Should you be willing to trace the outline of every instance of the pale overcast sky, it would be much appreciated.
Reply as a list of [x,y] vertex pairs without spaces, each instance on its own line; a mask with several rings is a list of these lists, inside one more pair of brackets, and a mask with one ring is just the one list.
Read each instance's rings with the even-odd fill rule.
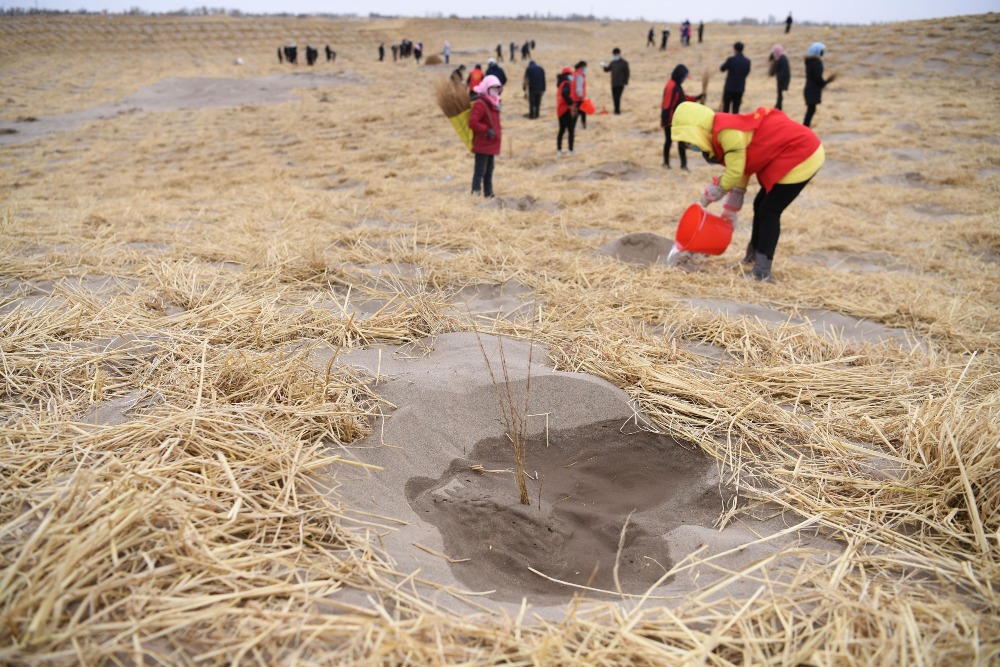
[[134,6],[152,14],[201,7],[233,9],[255,14],[278,13],[319,13],[368,15],[372,13],[423,17],[440,15],[477,16],[555,15],[566,16],[574,13],[619,19],[637,19],[673,23],[689,17],[692,21],[737,20],[746,17],[766,21],[770,15],[782,21],[791,10],[794,19],[803,21],[849,23],[864,23],[924,19],[1000,11],[1000,0],[813,0],[809,2],[790,0],[716,0],[712,2],[671,3],[660,0],[493,0],[487,3],[475,3],[467,0],[281,0],[151,0],[0,0],[1,8],[22,7],[55,10],[125,12]]

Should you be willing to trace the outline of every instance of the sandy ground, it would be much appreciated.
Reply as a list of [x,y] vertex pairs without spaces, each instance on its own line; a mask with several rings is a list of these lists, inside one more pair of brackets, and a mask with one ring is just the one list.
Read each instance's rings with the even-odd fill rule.
[[[365,46],[331,66],[291,71],[260,55],[237,67],[230,48],[203,57],[172,54],[148,72],[127,70],[73,97],[78,64],[51,80],[51,105],[32,102],[33,63],[7,73],[12,92],[0,121],[0,147],[15,168],[4,180],[7,256],[0,286],[0,322],[12,342],[2,352],[30,351],[10,378],[46,377],[47,363],[70,365],[56,392],[69,406],[5,389],[11,423],[54,412],[69,415],[75,434],[125,427],[174,404],[173,377],[152,379],[165,358],[185,358],[198,370],[197,406],[229,390],[225,381],[206,376],[210,348],[226,358],[224,370],[249,361],[275,367],[302,352],[317,378],[335,371],[356,374],[379,407],[365,438],[321,436],[337,461],[307,475],[337,507],[339,523],[392,562],[391,588],[376,591],[353,580],[328,595],[336,603],[398,621],[404,587],[458,618],[482,611],[490,619],[562,620],[581,603],[613,604],[624,613],[701,601],[754,602],[767,586],[862,555],[905,562],[892,576],[899,583],[931,551],[905,553],[924,526],[907,523],[913,498],[934,493],[922,473],[936,468],[921,437],[926,403],[905,404],[899,395],[953,399],[968,371],[981,407],[967,433],[991,433],[998,293],[989,276],[998,260],[995,206],[982,200],[1000,184],[996,138],[979,95],[913,118],[902,73],[935,87],[960,74],[996,91],[997,24],[985,25],[966,52],[929,37],[939,58],[919,58],[904,37],[884,48],[844,32],[841,87],[829,89],[817,121],[830,160],[795,205],[782,236],[774,286],[752,284],[737,263],[748,238],[749,211],[724,256],[690,255],[667,267],[677,218],[717,169],[693,161],[691,175],[661,169],[655,107],[663,64],[635,48],[637,83],[628,92],[624,117],[594,116],[573,159],[553,158],[552,94],[537,124],[518,115],[517,85],[508,86],[505,155],[500,156],[496,201],[468,198],[468,161],[423,88],[452,69],[371,62],[371,47],[392,24],[361,21],[336,26],[336,36]],[[604,27],[544,26],[538,57],[553,71]],[[973,590],[990,570],[993,534],[964,526],[959,543],[976,545],[976,572],[956,586]],[[454,58],[471,62],[487,55],[472,24],[457,32]],[[528,504],[518,502],[512,438],[523,441]],[[824,504],[826,489],[843,485],[856,495],[849,509]],[[21,337],[28,323],[45,321],[57,338],[38,343]],[[971,460],[940,464],[948,480],[966,480]],[[961,607],[996,623],[986,594]],[[972,482],[937,505],[966,508]],[[883,507],[903,508],[872,529],[863,520]],[[670,54],[700,67],[714,57],[693,50]],[[957,566],[931,587],[935,593],[967,574]],[[762,27],[750,33],[758,52],[775,38]],[[881,364],[885,374],[872,381],[858,371]],[[823,663],[822,655],[806,652],[791,663]],[[770,102],[767,80],[758,84],[757,103]],[[754,469],[750,450],[774,456]],[[607,91],[594,71],[595,98]],[[987,529],[997,521],[982,501]]]

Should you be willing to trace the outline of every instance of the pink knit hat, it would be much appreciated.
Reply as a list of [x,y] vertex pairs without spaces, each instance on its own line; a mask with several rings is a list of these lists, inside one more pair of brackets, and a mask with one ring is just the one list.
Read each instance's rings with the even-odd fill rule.
[[503,85],[495,75],[488,75],[473,89],[477,94],[486,95],[491,87],[503,87]]

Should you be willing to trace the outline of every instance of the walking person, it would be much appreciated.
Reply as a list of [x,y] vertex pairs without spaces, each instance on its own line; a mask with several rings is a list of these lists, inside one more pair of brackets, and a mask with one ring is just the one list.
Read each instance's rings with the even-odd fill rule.
[[703,40],[704,25],[704,21],[699,21],[698,30],[698,43],[701,44]]
[[[699,102],[704,100],[704,94],[693,96],[686,95],[682,87],[683,83],[689,76],[689,70],[684,64],[678,64],[674,69],[664,89],[661,112],[661,126],[665,132],[665,140],[663,148],[663,163],[665,168],[670,169],[670,153],[672,144],[671,131],[671,125],[675,111],[679,105],[685,101]],[[686,153],[687,143],[678,140],[678,148],[680,160],[680,168],[685,171],[689,171]]]
[[791,70],[787,55],[781,45],[774,45],[770,56],[769,75],[775,77],[777,86],[777,99],[774,108],[782,110],[783,93],[788,90],[790,83]]
[[573,84],[572,91],[573,97],[576,107],[576,114],[580,123],[582,128],[586,129],[586,114],[582,109],[583,102],[587,99],[586,73],[587,63],[581,60],[576,65],[573,74]]
[[611,87],[613,99],[614,115],[621,115],[620,106],[621,98],[624,88],[628,85],[630,73],[628,62],[622,57],[620,49],[616,47],[612,50],[613,56],[612,61],[606,65],[602,62],[602,66],[605,72],[610,72],[611,76]]
[[754,279],[771,281],[772,264],[781,229],[781,214],[820,169],[825,159],[824,149],[818,137],[808,128],[790,119],[783,111],[762,107],[751,113],[741,114],[716,113],[702,104],[683,102],[674,113],[671,135],[674,140],[683,141],[701,150],[707,161],[725,166],[725,172],[706,187],[701,198],[703,207],[718,201],[723,201],[722,217],[735,227],[750,178],[755,175],[761,187],[753,201],[753,221],[750,241],[743,262],[753,264],[750,274]]
[[502,131],[500,117],[500,98],[503,86],[495,76],[487,75],[479,85],[476,90],[478,96],[473,104],[469,117],[468,124],[473,133],[474,170],[472,184],[472,194],[491,198],[495,196],[493,186],[493,176],[495,157],[500,154]]
[[378,50],[379,56],[379,62],[383,62],[384,61],[385,53],[385,48],[384,43],[381,43]]
[[661,38],[660,51],[664,51],[667,49],[667,45],[670,34],[670,29],[663,29],[661,34],[662,36]]
[[835,78],[832,74],[829,79],[824,79],[824,65],[821,57],[825,54],[825,45],[818,42],[809,46],[805,59],[805,74],[804,99],[807,109],[803,122],[806,127],[810,127],[817,107],[821,102],[823,88]]
[[647,35],[647,39],[646,46],[647,48],[651,46],[655,47],[655,29],[651,26]]
[[535,119],[539,118],[541,100],[546,88],[545,73],[544,69],[531,60],[525,71],[524,82],[524,88],[527,93],[529,102],[529,119]]
[[450,64],[450,57],[451,49],[450,42],[446,40],[444,43],[443,53],[445,64]]
[[836,75],[832,74],[826,79],[823,78],[824,68],[822,57],[825,53],[825,44],[817,42],[812,44],[808,49],[805,60],[806,80],[804,95],[807,111],[803,123],[806,127],[810,127],[816,108],[821,102],[822,92],[825,87],[836,79]]
[[788,34],[790,32],[793,22],[792,14],[790,11],[785,21],[785,34]]
[[557,115],[559,123],[559,129],[557,137],[557,155],[563,155],[562,144],[564,134],[568,134],[568,154],[573,155],[575,127],[577,118],[576,103],[573,98],[572,92],[573,78],[573,69],[566,66],[557,77]]
[[727,74],[723,94],[723,112],[730,113],[738,114],[744,92],[746,79],[751,70],[751,61],[743,55],[744,46],[742,42],[737,41],[733,46],[733,55],[728,58],[719,69]]

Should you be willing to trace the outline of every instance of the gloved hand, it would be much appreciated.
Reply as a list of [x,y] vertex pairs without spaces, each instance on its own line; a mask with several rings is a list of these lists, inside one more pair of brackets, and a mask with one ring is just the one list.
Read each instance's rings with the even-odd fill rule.
[[491,128],[486,131],[486,137],[491,140],[495,138],[495,131]]
[[735,230],[738,220],[738,213],[743,206],[746,189],[744,188],[736,187],[727,194],[723,202],[723,210],[720,217],[730,223]]
[[700,199],[700,202],[703,207],[707,207],[710,203],[718,201],[723,198],[725,192],[719,184],[719,178],[717,177],[713,179],[711,184],[706,187]]

